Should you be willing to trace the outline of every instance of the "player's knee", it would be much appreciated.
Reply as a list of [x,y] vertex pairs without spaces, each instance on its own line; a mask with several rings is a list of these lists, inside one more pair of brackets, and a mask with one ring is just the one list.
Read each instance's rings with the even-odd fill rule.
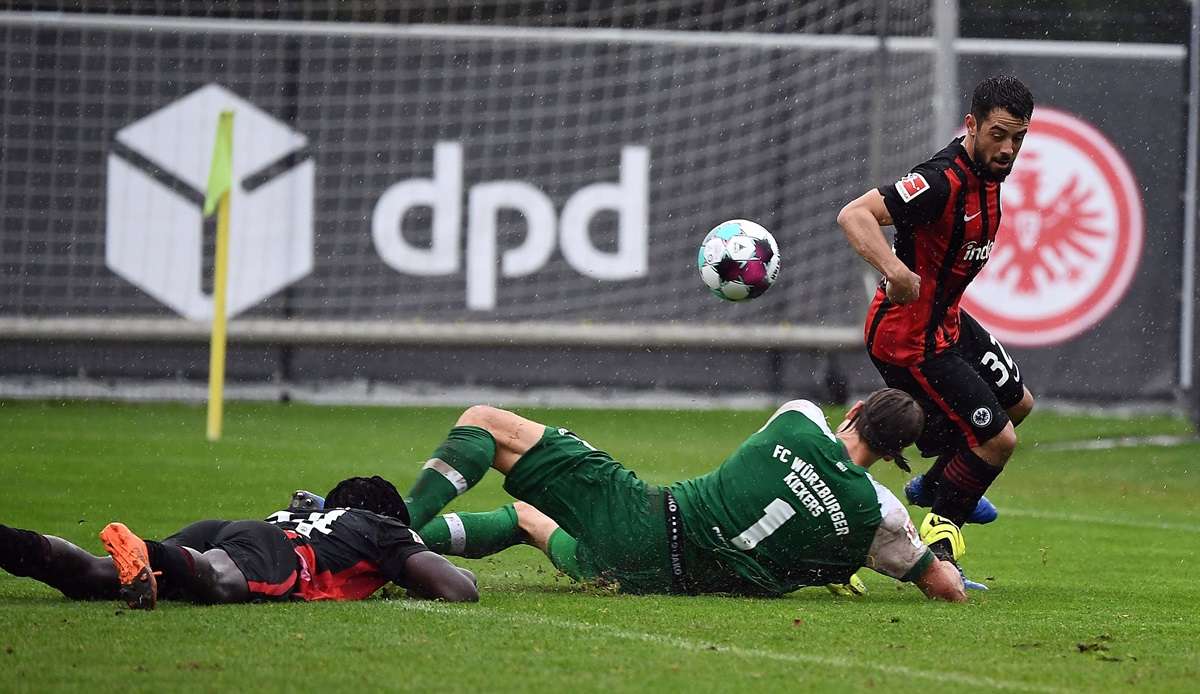
[[515,416],[511,412],[488,405],[474,405],[465,410],[457,422],[457,426],[476,426],[487,430],[495,436],[504,429]]
[[486,428],[486,424],[493,419],[496,408],[486,405],[474,405],[465,410],[459,418],[456,424],[458,426],[478,426]]
[[984,452],[982,456],[991,463],[1003,465],[1017,448],[1018,438],[1013,426],[1010,422],[1004,429],[986,442],[982,448]]

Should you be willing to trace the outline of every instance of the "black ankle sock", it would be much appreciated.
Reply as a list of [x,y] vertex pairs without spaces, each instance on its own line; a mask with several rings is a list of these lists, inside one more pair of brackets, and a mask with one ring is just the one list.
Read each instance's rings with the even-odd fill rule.
[[42,535],[32,531],[7,527],[0,524],[0,568],[15,576],[32,576],[39,573],[48,566],[51,551],[49,541]]
[[157,579],[160,596],[174,596],[187,591],[192,586],[195,579],[195,569],[194,560],[187,550],[177,545],[149,541],[145,541],[152,571],[161,572]]
[[936,494],[936,491],[941,482],[946,466],[954,455],[951,453],[941,453],[936,459],[924,476],[924,485],[927,494],[932,493]]

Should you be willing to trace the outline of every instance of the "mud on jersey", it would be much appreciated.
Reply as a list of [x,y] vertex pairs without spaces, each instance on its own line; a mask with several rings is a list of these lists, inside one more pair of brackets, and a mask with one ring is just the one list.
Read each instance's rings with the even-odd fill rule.
[[898,181],[878,189],[895,224],[894,253],[912,271],[920,276],[920,294],[914,302],[900,306],[892,303],[886,297],[885,283],[881,282],[867,314],[864,334],[869,353],[884,362],[902,365],[914,365],[956,343],[959,336],[959,305],[963,292],[989,259],[1000,223],[1000,183],[981,176],[959,138]]
[[847,581],[853,572],[864,566],[905,581],[920,575],[932,561],[932,553],[921,543],[904,507],[889,490],[876,483],[864,469],[852,463],[843,444],[834,436],[818,406],[806,400],[796,400],[783,405],[760,430],[745,441],[717,470],[701,477],[677,483],[669,488],[678,501],[685,534],[686,581],[691,591],[767,595],[781,595],[805,586]]
[[356,600],[366,598],[388,582],[404,585],[404,565],[411,555],[428,550],[418,535],[400,521],[364,510],[340,508],[314,512],[297,512],[279,511],[265,520],[281,528],[293,544],[300,561],[300,573],[294,595],[305,600]]

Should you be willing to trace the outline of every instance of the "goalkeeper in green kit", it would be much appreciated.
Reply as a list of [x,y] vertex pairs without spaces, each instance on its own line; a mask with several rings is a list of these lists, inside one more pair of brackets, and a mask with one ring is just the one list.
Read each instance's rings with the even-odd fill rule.
[[[779,596],[806,586],[847,584],[862,566],[918,586],[926,596],[957,602],[966,600],[958,570],[950,563],[938,560],[920,540],[904,506],[866,471],[878,459],[902,460],[901,451],[919,436],[925,419],[919,406],[902,390],[884,389],[855,404],[834,432],[817,406],[803,399],[786,403],[712,473],[666,486],[648,485],[612,458],[566,429],[546,426],[507,411],[485,406],[468,408],[422,470],[406,501],[414,526],[432,551],[477,559],[523,542],[543,550],[555,566],[573,579],[615,583],[622,592]],[[444,505],[479,481],[490,466],[506,476],[504,488],[520,502],[486,513],[455,513],[434,517]]]

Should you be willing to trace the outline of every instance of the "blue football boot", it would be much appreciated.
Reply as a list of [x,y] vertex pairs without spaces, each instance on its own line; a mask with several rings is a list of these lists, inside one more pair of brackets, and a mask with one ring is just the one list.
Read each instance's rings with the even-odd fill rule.
[[[903,488],[908,504],[927,508],[932,506],[934,502],[934,495],[932,490],[927,490],[923,482],[924,475],[916,475],[907,482]],[[998,511],[994,504],[985,496],[980,498],[974,510],[966,519],[966,523],[985,524],[992,522],[998,517]]]
[[293,495],[289,504],[286,510],[295,513],[300,513],[323,510],[325,502],[324,498],[311,492],[304,490],[297,490]]
[[957,566],[959,572],[966,590],[986,591],[990,588],[985,584],[974,581],[966,577],[961,566]]

